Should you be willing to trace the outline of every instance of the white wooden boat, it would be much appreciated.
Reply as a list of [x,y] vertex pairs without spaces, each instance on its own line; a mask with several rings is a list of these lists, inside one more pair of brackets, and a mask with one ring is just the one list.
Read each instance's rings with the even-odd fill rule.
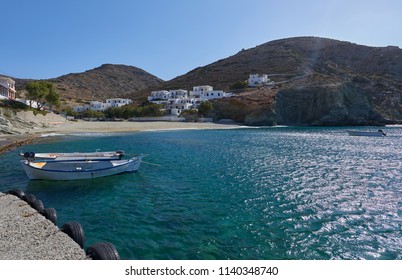
[[60,160],[49,160],[37,161],[21,160],[21,164],[29,179],[34,180],[40,179],[47,180],[70,180],[87,179],[108,176],[128,172],[134,172],[139,169],[142,158],[142,156],[138,156],[127,160],[68,160],[64,161]]
[[361,136],[378,137],[382,137],[387,135],[380,129],[381,130],[375,131],[347,131],[350,136]]
[[31,161],[36,160],[54,160],[58,161],[75,160],[111,160],[122,159],[125,153],[121,150],[116,151],[107,151],[103,152],[99,151],[93,152],[87,152],[83,153],[79,152],[67,153],[56,153],[58,152],[50,153],[38,153],[30,152],[20,153],[20,155],[26,159]]

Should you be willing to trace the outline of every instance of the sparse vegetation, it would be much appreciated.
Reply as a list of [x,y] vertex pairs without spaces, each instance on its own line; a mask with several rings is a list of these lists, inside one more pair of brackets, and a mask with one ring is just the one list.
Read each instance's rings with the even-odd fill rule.
[[213,108],[213,104],[209,101],[205,101],[201,103],[198,108],[198,114],[200,117],[204,117],[209,116]]
[[232,90],[239,89],[243,89],[247,88],[248,84],[247,85],[247,81],[239,81],[230,86],[231,91]]

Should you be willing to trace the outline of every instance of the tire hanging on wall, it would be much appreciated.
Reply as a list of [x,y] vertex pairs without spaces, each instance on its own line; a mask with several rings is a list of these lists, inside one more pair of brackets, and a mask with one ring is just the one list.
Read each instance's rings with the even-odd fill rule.
[[46,208],[42,211],[42,215],[47,219],[50,220],[53,224],[57,226],[57,213],[55,209],[53,208]]
[[91,259],[96,260],[120,260],[120,257],[114,245],[108,242],[99,242],[87,248],[86,253]]
[[32,202],[36,200],[36,199],[35,195],[31,194],[25,194],[21,199],[26,202],[30,205],[32,204]]
[[30,206],[36,210],[40,213],[44,210],[44,206],[41,200],[35,200],[31,202],[30,205]]
[[7,190],[6,194],[14,195],[21,199],[25,194],[21,189],[13,189],[8,191]]
[[61,227],[61,231],[65,233],[77,243],[82,249],[84,248],[85,238],[83,229],[81,225],[77,222],[68,222]]

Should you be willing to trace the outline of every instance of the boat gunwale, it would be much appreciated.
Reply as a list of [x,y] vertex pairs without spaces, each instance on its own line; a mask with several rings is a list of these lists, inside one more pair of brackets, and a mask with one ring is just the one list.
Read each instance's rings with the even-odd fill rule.
[[[141,160],[138,156],[137,158],[132,158],[127,160],[127,162],[117,165],[105,168],[92,170],[66,170],[68,171],[62,170],[46,169],[40,168],[30,165],[28,160],[24,160],[20,161],[24,164],[24,166],[40,171],[52,172],[67,173],[88,173],[102,171],[117,168],[122,167],[126,165],[138,161],[140,164]],[[55,162],[53,161],[47,161],[50,162]],[[58,163],[61,162],[60,160]]]

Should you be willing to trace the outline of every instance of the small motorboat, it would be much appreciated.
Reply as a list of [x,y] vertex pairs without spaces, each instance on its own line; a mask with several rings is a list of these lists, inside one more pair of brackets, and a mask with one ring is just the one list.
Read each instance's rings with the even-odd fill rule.
[[130,159],[124,160],[49,160],[31,161],[27,159],[21,161],[24,170],[29,179],[34,180],[69,180],[88,179],[113,175],[128,172],[134,172],[139,169],[142,158],[142,156],[137,156]]
[[347,131],[350,136],[361,136],[378,137],[383,137],[387,135],[380,129],[377,131]]
[[83,152],[63,153],[56,153],[58,152],[50,153],[38,153],[30,152],[20,153],[19,155],[27,160],[31,161],[38,160],[53,160],[57,161],[76,160],[116,160],[116,159],[120,160],[125,154],[125,152],[121,150],[113,151],[108,151],[102,152],[98,150],[95,152],[89,152],[81,153]]

